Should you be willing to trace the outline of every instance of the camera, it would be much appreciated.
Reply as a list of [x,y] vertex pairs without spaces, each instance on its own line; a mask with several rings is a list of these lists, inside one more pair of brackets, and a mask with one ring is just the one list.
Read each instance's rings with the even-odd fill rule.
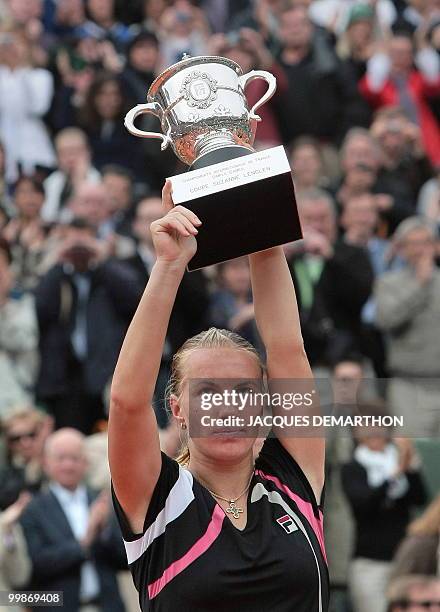
[[66,253],[67,258],[76,269],[86,269],[94,255],[94,251],[89,247],[79,242],[73,245]]

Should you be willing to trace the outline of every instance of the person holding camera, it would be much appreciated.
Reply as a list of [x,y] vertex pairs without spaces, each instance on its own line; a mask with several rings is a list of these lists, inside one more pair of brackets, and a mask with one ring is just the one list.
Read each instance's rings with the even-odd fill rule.
[[65,227],[57,256],[57,262],[42,279],[36,290],[36,303],[40,334],[41,367],[37,384],[37,397],[55,418],[56,427],[72,426],[86,433],[91,433],[95,422],[105,417],[102,394],[113,370],[126,327],[136,307],[141,291],[135,274],[124,264],[107,258],[107,246],[96,238],[96,230],[91,224],[80,218],[75,218]]
[[387,107],[379,110],[371,127],[371,133],[378,144],[380,152],[380,166],[377,178],[377,185],[384,194],[388,194],[390,201],[388,207],[383,201],[381,207],[382,212],[400,209],[410,211],[404,216],[409,216],[414,213],[419,192],[424,183],[432,177],[432,166],[424,150],[421,128],[407,117],[403,108],[397,107]]
[[[415,193],[413,183],[418,184],[416,178],[419,166],[419,162],[412,157],[406,155],[406,150],[398,152],[397,158],[393,155],[388,156],[378,135],[375,121],[371,130],[358,127],[351,128],[345,136],[340,153],[340,159],[342,174],[341,180],[331,186],[330,190],[333,194],[341,211],[349,200],[354,197],[373,194],[379,218],[378,231],[381,236],[390,236],[401,221],[413,213]],[[382,109],[379,113],[395,113],[394,109]],[[426,157],[422,157],[420,163],[422,167],[425,163]],[[390,169],[384,165],[390,163]]]

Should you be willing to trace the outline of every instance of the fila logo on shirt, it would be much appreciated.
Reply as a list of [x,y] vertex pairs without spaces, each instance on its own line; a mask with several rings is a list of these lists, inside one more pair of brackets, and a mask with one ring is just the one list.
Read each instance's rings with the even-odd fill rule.
[[294,531],[298,530],[298,527],[290,516],[286,514],[275,520],[287,533],[291,533]]
[[257,483],[254,487],[251,494],[251,503],[254,503],[260,500],[265,496],[271,504],[275,504],[281,506],[286,513],[275,521],[289,534],[299,529],[297,524],[292,518],[295,514],[287,503],[282,498],[280,494],[276,491],[268,491],[262,483]]

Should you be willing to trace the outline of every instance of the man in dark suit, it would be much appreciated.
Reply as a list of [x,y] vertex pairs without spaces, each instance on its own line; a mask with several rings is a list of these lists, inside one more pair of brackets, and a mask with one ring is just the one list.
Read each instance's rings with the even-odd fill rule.
[[320,189],[311,189],[297,195],[300,215],[305,240],[293,245],[294,251],[289,258],[289,263],[297,293],[302,323],[302,330],[307,354],[313,366],[323,366],[328,367],[344,358],[349,352],[360,352],[361,310],[371,293],[374,275],[366,249],[336,238],[336,214],[333,201],[330,195]]
[[[209,303],[207,280],[202,271],[195,271],[185,274],[179,287],[169,323],[164,353],[155,396],[155,412],[160,427],[166,426],[167,420],[163,405],[164,389],[168,379],[170,362],[173,355],[185,340],[203,330],[207,322]],[[150,228],[151,223],[163,216],[163,205],[160,197],[153,196],[143,199],[138,203],[133,223],[133,233],[137,241],[136,255],[123,261],[138,275],[139,282],[145,286],[148,281],[150,273],[155,261],[155,254],[152,242]]]
[[[45,447],[45,467],[49,482],[48,488],[35,496],[23,514],[21,521],[33,567],[30,590],[63,591],[63,612],[124,612],[124,606],[117,587],[116,572],[127,567],[125,552],[119,530],[110,509],[110,502],[108,492],[99,494],[82,484],[87,466],[85,457],[84,436],[74,429],[63,428],[48,437]],[[37,607],[40,612],[53,610],[49,607]]]
[[128,325],[136,309],[142,290],[135,273],[119,261],[108,258],[105,243],[97,240],[95,228],[82,219],[74,219],[66,229],[58,259],[58,263],[46,273],[36,290],[36,305],[40,335],[41,366],[37,384],[37,397],[55,417],[56,427],[72,426],[87,434],[91,432],[96,421],[105,417],[102,394],[112,375],[120,348]]

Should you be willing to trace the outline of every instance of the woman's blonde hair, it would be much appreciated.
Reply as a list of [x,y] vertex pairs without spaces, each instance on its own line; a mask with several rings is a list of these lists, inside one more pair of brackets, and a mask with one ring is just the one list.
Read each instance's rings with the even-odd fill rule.
[[33,426],[38,426],[45,420],[46,416],[41,410],[30,405],[21,405],[13,408],[3,419],[1,423],[2,430],[6,432],[17,422],[25,421],[29,422]]
[[421,516],[412,521],[408,527],[407,532],[410,535],[422,536],[425,535],[438,535],[440,528],[440,495],[438,495],[428,506]]
[[[259,355],[254,347],[246,340],[236,333],[228,330],[212,327],[207,330],[200,333],[186,340],[173,357],[172,361],[170,378],[166,390],[166,397],[168,410],[170,410],[170,397],[173,395],[180,397],[183,383],[185,366],[189,357],[195,350],[207,348],[230,348],[243,351],[251,355],[255,360],[261,370],[262,376],[264,372],[264,367]],[[177,458],[178,463],[182,465],[188,464],[190,456],[187,439],[182,442],[181,450]]]

